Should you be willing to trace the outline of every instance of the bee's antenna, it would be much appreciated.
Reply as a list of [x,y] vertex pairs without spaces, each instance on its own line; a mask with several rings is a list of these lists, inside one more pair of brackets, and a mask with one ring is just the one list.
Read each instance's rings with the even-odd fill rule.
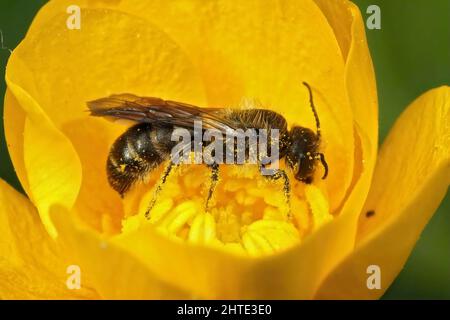
[[308,90],[309,91],[309,95],[310,105],[314,115],[316,123],[317,135],[319,139],[321,135],[320,121],[316,110],[314,105],[312,92],[311,88],[309,84],[305,82],[302,82]]

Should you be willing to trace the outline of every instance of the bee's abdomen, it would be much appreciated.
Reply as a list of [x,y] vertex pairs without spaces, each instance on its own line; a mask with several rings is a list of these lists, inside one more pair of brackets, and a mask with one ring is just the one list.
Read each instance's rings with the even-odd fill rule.
[[140,124],[132,127],[118,138],[111,148],[107,162],[107,170],[109,183],[116,191],[122,195],[139,179],[143,179],[148,173],[167,159],[170,154],[165,145],[160,145],[156,138],[166,131],[172,131],[168,128],[161,128],[157,129],[148,124]]

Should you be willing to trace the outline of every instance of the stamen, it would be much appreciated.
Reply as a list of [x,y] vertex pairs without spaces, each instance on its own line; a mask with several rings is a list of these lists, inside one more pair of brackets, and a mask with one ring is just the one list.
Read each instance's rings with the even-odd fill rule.
[[165,215],[160,222],[156,223],[158,227],[167,229],[168,232],[172,234],[177,234],[182,228],[190,219],[193,219],[200,210],[199,204],[194,201],[187,201],[180,204],[173,210],[168,214]]
[[216,224],[215,220],[211,214],[206,213],[204,214],[198,214],[194,219],[190,228],[188,236],[188,240],[193,243],[200,244],[205,244],[210,243],[217,239],[216,234]]
[[255,222],[248,227],[242,238],[244,247],[250,255],[259,255],[272,253],[291,246],[300,242],[300,238],[298,232],[293,225],[285,221],[267,220],[261,220],[256,222]]
[[190,166],[189,169],[176,171],[169,177],[156,202],[149,219],[144,219],[144,213],[153,194],[152,187],[141,197],[138,205],[128,205],[127,208],[139,208],[139,214],[128,213],[121,232],[133,232],[142,224],[152,224],[165,235],[196,245],[206,245],[235,254],[242,254],[254,256],[270,254],[296,245],[318,228],[334,217],[330,214],[326,195],[315,184],[307,185],[297,182],[293,184],[291,203],[291,217],[288,216],[289,209],[286,203],[281,182],[264,179],[255,165],[237,169],[225,166],[221,166],[221,181],[217,185],[214,196],[215,200],[209,212],[205,212],[204,202],[208,187],[209,169],[202,166]]

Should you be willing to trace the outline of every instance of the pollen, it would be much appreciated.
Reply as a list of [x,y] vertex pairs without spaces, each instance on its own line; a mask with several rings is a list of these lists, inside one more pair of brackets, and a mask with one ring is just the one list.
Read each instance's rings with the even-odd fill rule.
[[282,181],[274,181],[263,177],[255,165],[232,166],[222,165],[219,171],[219,179],[208,210],[205,209],[206,198],[211,181],[210,172],[206,166],[179,166],[167,179],[148,217],[144,216],[154,195],[154,186],[158,179],[158,172],[147,181],[135,187],[137,191],[125,198],[126,217],[122,223],[122,233],[132,232],[144,224],[152,224],[158,231],[167,236],[194,245],[208,246],[234,254],[256,257],[273,254],[299,244],[312,233],[334,218],[329,211],[327,196],[321,187],[313,184],[309,185],[296,181],[292,175],[289,176],[291,182],[290,207],[286,201]]

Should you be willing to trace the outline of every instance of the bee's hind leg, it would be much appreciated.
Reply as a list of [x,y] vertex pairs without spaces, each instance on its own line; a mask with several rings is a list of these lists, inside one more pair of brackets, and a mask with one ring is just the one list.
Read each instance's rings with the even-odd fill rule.
[[161,191],[163,186],[172,170],[175,165],[172,161],[170,161],[159,181],[158,184],[155,189],[152,199],[149,204],[145,213],[145,217],[146,219],[150,219],[150,213],[154,206],[156,202],[158,196]]
[[[284,184],[283,189],[285,200],[288,210],[288,218],[291,219],[292,217],[291,213],[291,209],[290,192],[291,194],[290,182],[289,178],[284,170],[280,169],[273,169],[274,173],[270,175],[262,175],[266,178],[270,180],[276,180],[283,179]],[[260,167],[260,171],[262,172],[262,167]]]
[[205,212],[208,212],[209,210],[210,201],[211,199],[217,184],[219,177],[219,166],[217,163],[213,163],[213,164],[208,166],[210,169],[211,167],[211,181],[210,186],[207,197],[205,207]]

